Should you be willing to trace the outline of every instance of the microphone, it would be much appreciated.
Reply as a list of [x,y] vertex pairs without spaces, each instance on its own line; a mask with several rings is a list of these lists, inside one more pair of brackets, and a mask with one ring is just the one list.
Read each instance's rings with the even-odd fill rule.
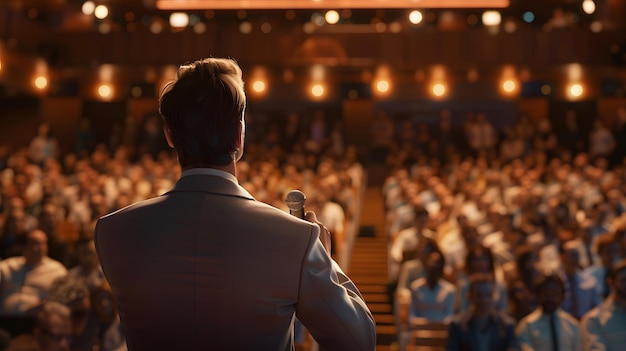
[[285,203],[289,209],[289,213],[294,216],[303,219],[305,218],[305,214],[304,207],[306,200],[306,196],[302,191],[296,190],[291,190],[287,195],[285,199]]

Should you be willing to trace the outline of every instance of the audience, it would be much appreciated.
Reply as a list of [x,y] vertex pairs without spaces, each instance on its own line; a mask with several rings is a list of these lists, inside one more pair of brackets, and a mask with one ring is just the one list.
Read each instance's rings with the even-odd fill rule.
[[562,306],[563,310],[570,314],[578,320],[586,313],[600,303],[600,294],[598,290],[598,282],[590,275],[581,270],[579,262],[580,261],[579,252],[573,241],[569,241],[562,244],[562,250],[561,254],[565,284],[565,297]]
[[[324,223],[332,227],[335,257],[342,266],[348,263],[351,235],[358,224],[360,194],[366,174],[358,156],[368,156],[369,161],[386,163],[388,174],[381,189],[385,202],[386,234],[389,239],[389,287],[401,349],[408,347],[409,320],[450,322],[450,349],[476,350],[468,338],[477,326],[486,327],[491,336],[479,335],[481,341],[489,340],[501,350],[515,347],[512,320],[516,320],[520,349],[550,349],[549,315],[558,316],[557,333],[564,351],[568,342],[578,338],[577,325],[565,313],[579,320],[586,351],[600,345],[626,345],[624,340],[612,340],[611,329],[626,328],[621,314],[619,284],[623,272],[614,272],[617,260],[626,258],[626,168],[623,138],[618,137],[626,119],[624,109],[614,136],[605,121],[595,120],[591,131],[583,131],[575,111],[568,111],[563,128],[553,128],[550,118],[522,115],[517,123],[503,128],[481,112],[466,113],[464,126],[452,124],[454,111],[444,110],[434,125],[404,118],[399,121],[385,111],[378,111],[371,127],[372,149],[367,155],[345,141],[342,121],[324,111],[314,111],[311,116],[292,114],[284,117],[284,126],[268,117],[251,118],[251,124],[267,124],[247,137],[247,151],[237,178],[258,199],[285,210],[284,197],[291,189],[301,189],[310,197],[306,207],[317,208]],[[73,339],[64,340],[74,349],[87,349],[92,343],[104,350],[124,349],[124,339],[116,312],[88,301],[106,286],[91,240],[94,223],[99,217],[131,203],[167,192],[180,173],[173,155],[163,148],[157,118],[146,118],[145,135],[132,146],[122,130],[103,144],[98,144],[87,118],[83,119],[68,153],[43,122],[29,145],[11,149],[0,145],[0,311],[3,316],[33,316],[50,300],[75,308],[71,323]],[[426,300],[435,290],[451,286],[453,281],[459,288],[446,289],[456,302],[442,312],[434,308],[444,303]],[[87,287],[76,301],[70,303],[57,292],[61,286]],[[105,319],[102,308],[112,313]],[[88,313],[84,321],[78,312]]]
[[71,330],[70,311],[66,306],[55,302],[47,302],[42,305],[37,313],[34,331],[30,334],[21,334],[12,340],[7,349],[15,351],[70,351]]
[[535,285],[535,291],[539,304],[538,308],[518,322],[516,330],[520,351],[551,351],[555,350],[564,351],[582,351],[581,337],[579,332],[578,321],[560,308],[565,296],[565,282],[557,275],[547,275],[539,278]]
[[451,320],[449,326],[449,334],[447,344],[447,351],[476,350],[501,351],[515,350],[517,346],[514,330],[515,324],[513,320],[505,314],[496,311],[494,304],[493,296],[495,289],[493,277],[488,274],[479,273],[470,277],[469,299],[471,308],[467,311],[454,316]]
[[622,259],[612,267],[607,278],[611,292],[608,298],[600,305],[584,316],[581,322],[581,326],[584,349],[585,351],[592,350],[623,350],[626,343],[626,334],[624,326],[626,319],[626,259]]
[[47,298],[52,283],[57,279],[67,274],[67,269],[59,262],[48,257],[47,236],[43,231],[36,229],[26,234],[23,249],[23,256],[10,257],[0,261],[0,295],[2,303],[0,307],[0,315],[7,316],[23,316],[32,314],[34,309]]

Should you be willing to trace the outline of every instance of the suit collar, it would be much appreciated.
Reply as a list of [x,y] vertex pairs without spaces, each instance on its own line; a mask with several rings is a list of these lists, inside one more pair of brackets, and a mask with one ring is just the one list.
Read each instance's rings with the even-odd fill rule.
[[166,193],[185,192],[203,192],[227,196],[233,196],[251,200],[255,200],[253,196],[236,182],[218,175],[196,174],[188,174],[178,180],[174,185],[171,190]]

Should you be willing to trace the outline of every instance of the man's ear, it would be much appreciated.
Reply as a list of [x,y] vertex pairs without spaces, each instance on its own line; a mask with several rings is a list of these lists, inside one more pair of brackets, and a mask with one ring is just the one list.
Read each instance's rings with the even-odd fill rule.
[[171,131],[167,124],[164,124],[163,129],[163,130],[166,140],[168,144],[171,148],[175,148],[174,145]]
[[246,127],[244,118],[243,117],[240,121],[239,130],[239,137],[237,142],[237,146],[240,150],[244,146],[245,138],[245,127]]

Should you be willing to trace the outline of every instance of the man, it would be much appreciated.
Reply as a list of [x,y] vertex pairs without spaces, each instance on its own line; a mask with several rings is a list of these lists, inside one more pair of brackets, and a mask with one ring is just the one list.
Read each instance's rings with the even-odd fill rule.
[[411,297],[409,311],[409,322],[418,324],[432,322],[441,323],[454,313],[456,294],[456,289],[453,284],[443,279],[443,271],[445,263],[443,256],[439,251],[433,251],[427,258],[424,263],[426,276],[418,279],[410,285]]
[[566,286],[566,293],[562,306],[563,310],[570,314],[578,320],[586,313],[600,303],[600,295],[595,278],[580,269],[580,254],[577,244],[573,239],[562,243],[560,247],[561,254],[560,254]]
[[104,277],[97,255],[93,239],[87,238],[82,238],[77,241],[75,245],[76,256],[78,263],[77,265],[69,269],[68,276],[75,279],[83,279],[88,284],[90,291],[102,285],[104,281]]
[[53,302],[46,302],[37,314],[36,323],[33,333],[34,338],[40,346],[41,350],[50,351],[70,351],[69,343],[71,336],[70,310],[66,306]]
[[581,321],[581,328],[584,350],[622,351],[626,343],[626,259],[622,259],[612,267],[608,275],[608,282],[611,292],[608,298],[599,306],[595,308],[585,315]]
[[519,345],[522,351],[582,351],[582,346],[579,331],[578,322],[575,318],[561,309],[560,307],[565,295],[565,282],[557,275],[546,275],[539,278],[535,285],[535,292],[540,306],[530,314],[522,319],[518,324],[516,330]]
[[245,130],[244,112],[246,103],[241,71],[234,60],[209,58],[179,67],[176,80],[165,87],[160,98],[160,111],[164,119],[164,132],[169,145],[175,149],[183,172],[174,187],[162,196],[132,205],[100,219],[95,232],[96,246],[105,275],[119,304],[120,316],[130,350],[293,350],[293,317],[301,321],[321,347],[334,350],[375,350],[375,323],[357,288],[330,257],[330,233],[317,221],[314,213],[308,212],[304,221],[258,201],[237,183],[237,162],[243,154]]
[[22,334],[12,339],[7,349],[16,351],[21,350],[58,351],[70,351],[71,328],[70,319],[70,310],[65,306],[56,302],[46,302],[41,307],[36,316],[35,323],[32,334]]
[[452,317],[449,327],[449,335],[446,349],[450,351],[495,351],[516,350],[516,341],[514,331],[514,322],[507,316],[496,311],[494,305],[494,284],[492,275],[478,273],[470,276],[470,285],[469,296],[471,305],[468,311]]
[[47,296],[49,288],[55,280],[67,274],[67,269],[59,262],[48,257],[47,236],[42,230],[36,229],[29,232],[26,236],[26,242],[23,249],[23,256],[10,257],[0,262],[0,314],[7,316],[25,316],[31,313],[33,309],[42,303]]

